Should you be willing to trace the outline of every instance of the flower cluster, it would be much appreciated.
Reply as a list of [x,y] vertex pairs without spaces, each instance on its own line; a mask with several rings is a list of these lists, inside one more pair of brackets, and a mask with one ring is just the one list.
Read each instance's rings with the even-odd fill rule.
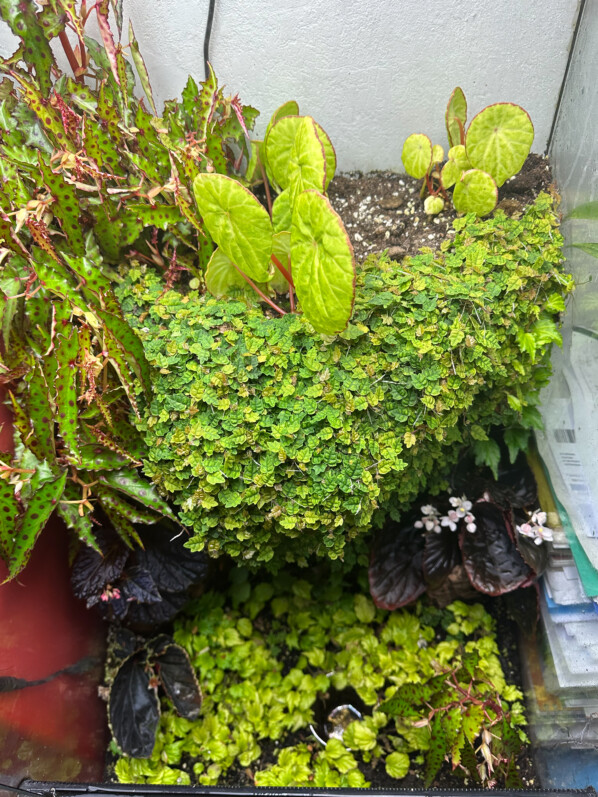
[[452,531],[456,530],[461,519],[465,522],[467,531],[472,533],[476,531],[475,516],[471,513],[472,503],[464,496],[458,497],[450,496],[449,501],[451,508],[445,516],[440,516],[438,509],[432,505],[425,505],[421,507],[422,518],[414,523],[414,527],[440,533],[443,527],[448,528]]
[[532,512],[529,522],[521,524],[516,527],[519,534],[533,539],[536,545],[540,545],[544,540],[553,541],[553,530],[545,526],[547,518],[547,514],[539,509]]

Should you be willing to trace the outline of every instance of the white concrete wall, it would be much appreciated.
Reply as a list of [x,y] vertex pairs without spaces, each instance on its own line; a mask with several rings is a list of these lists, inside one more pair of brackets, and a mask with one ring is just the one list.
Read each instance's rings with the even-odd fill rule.
[[[443,108],[455,84],[465,90],[472,115],[490,102],[509,101],[521,104],[530,113],[536,129],[535,151],[545,150],[576,16],[578,0],[217,0],[210,55],[218,77],[231,91],[262,111],[262,126],[278,104],[295,97],[302,112],[312,114],[325,128],[336,145],[341,169],[402,169],[400,155],[403,141],[411,132],[425,132],[444,145]],[[160,101],[178,95],[190,71],[197,78],[203,78],[202,51],[208,0],[124,0],[125,18],[131,18],[152,78],[155,94]],[[0,34],[0,52],[6,54],[14,48],[5,25]]]

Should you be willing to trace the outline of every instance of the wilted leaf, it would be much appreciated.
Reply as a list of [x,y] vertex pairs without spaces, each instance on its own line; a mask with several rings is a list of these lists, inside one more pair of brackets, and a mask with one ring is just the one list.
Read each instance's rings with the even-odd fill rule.
[[463,91],[460,87],[456,87],[453,91],[448,101],[445,117],[446,128],[450,147],[464,144],[464,133],[467,116],[467,102]]

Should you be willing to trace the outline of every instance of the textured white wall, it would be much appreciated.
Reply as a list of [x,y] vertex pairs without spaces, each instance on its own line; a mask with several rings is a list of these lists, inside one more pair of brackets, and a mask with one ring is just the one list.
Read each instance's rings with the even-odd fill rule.
[[[545,150],[577,11],[577,0],[358,0],[217,0],[211,44],[211,59],[219,79],[233,93],[262,110],[262,128],[272,111],[286,99],[296,98],[302,112],[312,114],[328,132],[337,148],[341,169],[402,169],[400,155],[403,141],[411,132],[425,132],[444,145],[443,112],[452,88],[460,84],[466,93],[472,115],[491,102],[510,101],[522,104],[531,115],[536,130],[535,151]],[[150,72],[157,99],[162,100],[178,95],[189,73],[203,79],[202,51],[208,0],[124,0],[125,19],[130,17]],[[13,49],[9,31],[0,31],[0,50],[4,55]]]

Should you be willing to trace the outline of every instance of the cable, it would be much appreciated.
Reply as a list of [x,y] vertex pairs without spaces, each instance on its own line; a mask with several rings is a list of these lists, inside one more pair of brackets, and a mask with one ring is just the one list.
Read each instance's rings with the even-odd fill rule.
[[204,40],[204,63],[205,79],[207,80],[209,76],[209,48],[214,12],[215,4],[215,0],[209,0],[209,7]]

